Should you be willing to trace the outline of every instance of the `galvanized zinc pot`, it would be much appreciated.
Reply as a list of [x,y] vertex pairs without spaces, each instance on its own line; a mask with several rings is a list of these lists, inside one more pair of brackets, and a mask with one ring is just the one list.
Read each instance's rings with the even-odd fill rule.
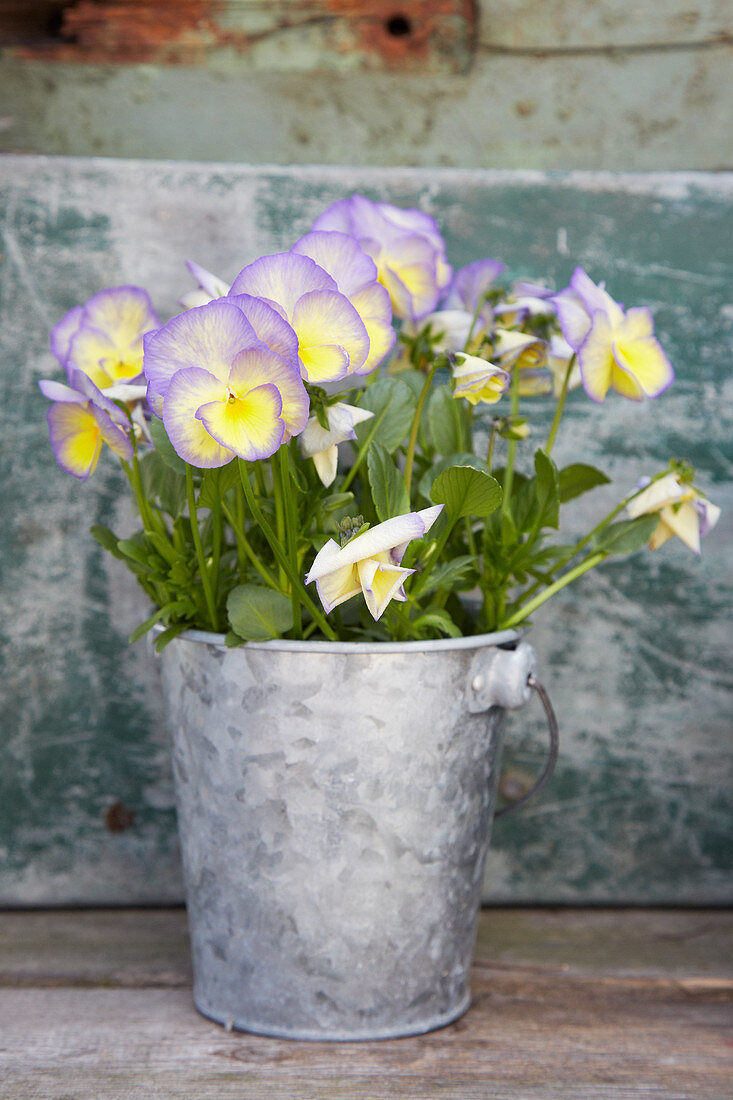
[[426,1032],[457,1019],[469,1006],[468,970],[471,959],[498,778],[505,710],[525,704],[534,682],[535,652],[513,632],[420,643],[350,643],[269,641],[227,650],[223,636],[190,631],[170,643],[162,653],[163,679],[171,731],[194,972],[194,1000],[201,1014],[229,1027],[276,1037],[323,1040],[381,1039]]

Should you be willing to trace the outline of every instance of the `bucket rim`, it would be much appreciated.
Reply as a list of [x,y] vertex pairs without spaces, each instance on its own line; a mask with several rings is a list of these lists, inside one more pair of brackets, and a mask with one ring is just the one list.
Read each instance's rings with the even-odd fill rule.
[[[326,639],[305,640],[273,639],[262,641],[249,641],[238,647],[226,647],[225,642],[226,634],[190,629],[176,636],[168,645],[181,641],[205,644],[228,652],[262,650],[273,652],[291,652],[303,654],[381,654],[436,652],[485,648],[491,646],[503,646],[518,642],[524,631],[506,630],[484,634],[428,640],[415,640],[400,642],[333,642]],[[165,629],[157,623],[151,632],[155,636]]]

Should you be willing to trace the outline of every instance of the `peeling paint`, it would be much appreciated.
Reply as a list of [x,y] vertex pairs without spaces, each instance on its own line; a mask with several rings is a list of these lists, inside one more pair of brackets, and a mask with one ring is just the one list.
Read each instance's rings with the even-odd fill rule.
[[308,69],[337,66],[340,60],[350,71],[354,67],[428,71],[465,71],[470,63],[475,40],[476,10],[475,0],[424,0],[419,4],[401,4],[399,0],[291,0],[274,5],[261,0],[121,0],[77,0],[62,7],[57,40],[41,33],[39,42],[14,46],[16,55],[22,59],[91,64],[203,65],[217,55],[231,52],[240,57],[256,55],[260,47],[278,39],[291,45],[293,33],[299,36],[296,47],[280,56],[285,68]]

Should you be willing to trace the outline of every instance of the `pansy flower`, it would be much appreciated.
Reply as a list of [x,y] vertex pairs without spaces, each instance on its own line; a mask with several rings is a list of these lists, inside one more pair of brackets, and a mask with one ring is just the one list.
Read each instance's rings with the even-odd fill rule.
[[260,299],[277,312],[296,334],[298,355],[304,379],[316,384],[343,379],[347,374],[362,373],[370,353],[370,341],[366,326],[359,313],[346,295],[340,292],[336,280],[323,268],[308,256],[293,251],[262,257],[243,269],[235,279],[230,292],[232,298],[243,295]]
[[391,600],[405,602],[404,581],[416,570],[403,568],[400,563],[411,540],[424,537],[442,511],[443,505],[436,505],[426,509],[392,518],[379,524],[354,538],[341,547],[331,538],[319,551],[305,580],[306,585],[315,581],[319,597],[326,613],[362,591],[369,611],[375,620],[379,619]]
[[305,458],[312,458],[318,475],[325,487],[331,486],[336,476],[338,460],[338,447],[340,443],[356,439],[355,425],[374,416],[372,411],[340,402],[325,409],[328,428],[324,428],[316,416],[310,418],[304,430],[299,437],[301,452]]
[[564,337],[577,354],[583,386],[592,400],[603,401],[610,387],[630,399],[639,400],[658,396],[674,381],[674,374],[671,364],[654,335],[653,320],[650,309],[637,307],[626,310],[607,293],[603,284],[596,285],[581,267],[576,267],[568,287],[553,298]]
[[392,324],[392,311],[388,292],[377,280],[377,267],[351,236],[333,231],[318,231],[309,233],[296,242],[291,251],[311,258],[336,281],[339,292],[346,296],[361,318],[369,338],[369,352],[362,366],[354,370],[355,374],[366,375],[376,368],[392,350],[396,341],[396,333]]
[[[265,345],[237,303],[227,298],[194,308],[172,319],[168,324],[146,338],[144,367],[149,386],[149,401],[161,416],[174,449],[184,460],[200,468],[218,467],[227,464],[235,455],[250,461],[271,456],[284,441],[303,430],[308,418],[309,403],[295,358],[287,358]],[[264,303],[255,303],[254,313],[260,313],[267,320]],[[284,322],[278,317],[272,331]]]
[[53,402],[47,413],[47,420],[52,449],[57,462],[64,471],[84,481],[95,471],[104,442],[120,457],[128,461],[132,458],[133,450],[129,435],[129,424],[122,410],[96,387],[89,377],[80,370],[71,370],[69,386],[49,379],[38,382],[42,393]]
[[399,208],[387,203],[375,203],[358,194],[335,203],[317,218],[312,230],[334,230],[353,236],[377,266],[379,282],[388,290],[395,316],[412,321],[419,320],[435,309],[451,278],[453,268],[447,263],[445,242],[434,219],[420,210]]
[[119,382],[136,378],[142,373],[143,345],[144,334],[159,327],[160,321],[145,290],[134,286],[121,286],[100,291],[81,306],[75,306],[51,331],[50,349],[66,370],[69,381],[73,371],[79,370],[86,374],[100,390]]
[[654,513],[659,513],[659,524],[651,536],[649,547],[654,551],[675,535],[697,554],[700,554],[700,541],[717,523],[721,513],[720,509],[709,501],[689,483],[680,479],[675,473],[671,472],[662,477],[652,481],[628,502],[626,510],[631,518]]
[[206,304],[221,297],[225,297],[229,293],[230,286],[220,278],[199,265],[193,261],[186,261],[186,266],[198,285],[196,289],[186,292],[179,301],[182,306],[187,309]]
[[474,406],[479,403],[494,404],[499,400],[508,387],[510,380],[510,374],[500,367],[481,358],[462,353],[455,353],[452,369],[454,384],[454,398],[463,398]]

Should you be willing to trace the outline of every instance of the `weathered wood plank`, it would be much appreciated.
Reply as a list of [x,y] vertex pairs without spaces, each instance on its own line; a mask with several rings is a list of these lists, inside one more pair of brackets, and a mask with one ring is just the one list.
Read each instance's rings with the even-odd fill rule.
[[731,988],[693,988],[668,981],[635,981],[508,973],[486,966],[473,973],[474,1004],[468,1014],[456,1024],[428,1036],[380,1043],[348,1044],[294,1043],[226,1032],[197,1015],[187,989],[5,990],[0,1005],[5,1081],[4,1100],[63,1096],[67,1089],[77,1099],[109,1094],[110,1081],[125,1098],[148,1084],[148,1098],[175,1096],[186,1086],[189,1096],[221,1098],[222,1088],[237,1083],[245,1097],[267,1095],[338,1096],[464,1097],[468,1087],[489,1089],[481,1095],[596,1098],[653,1096],[722,1099],[730,1084]]
[[379,1043],[343,1044],[285,1042],[225,1031],[197,1015],[191,1001],[184,910],[160,910],[0,913],[0,1078],[3,1100],[176,1100],[195,1096],[201,1100],[259,1100],[264,1093],[278,1100],[385,1100],[401,1096],[417,1100],[635,1100],[658,1097],[668,1100],[720,1100],[729,1094],[733,981],[728,977],[733,914],[722,912],[491,910],[483,912],[473,979],[474,1002],[468,1014],[453,1026],[423,1037]]
[[[733,911],[721,910],[487,908],[480,915],[475,957],[476,965],[510,970],[515,968],[606,977],[626,976],[699,981],[733,978]],[[0,987],[23,987],[111,985],[125,987],[176,987],[190,984],[191,974],[185,909],[172,909],[7,911],[0,914]]]
[[238,64],[245,68],[300,72],[317,69],[340,71],[396,69],[436,74],[466,71],[471,62],[475,43],[475,6],[468,0],[419,0],[403,10],[391,0],[265,0],[97,0],[70,0],[49,6],[48,0],[18,5],[17,0],[0,11],[0,43],[24,60],[89,64],[118,64],[199,65],[220,62]]
[[606,0],[601,4],[589,4],[581,0],[504,0],[500,3],[485,4],[485,16],[480,23],[480,45],[484,48],[504,48],[526,51],[632,49],[646,51],[661,47],[687,46],[715,42],[730,41],[733,30],[733,13],[729,0],[702,0],[696,3],[674,0],[658,4],[639,4],[637,0]]

